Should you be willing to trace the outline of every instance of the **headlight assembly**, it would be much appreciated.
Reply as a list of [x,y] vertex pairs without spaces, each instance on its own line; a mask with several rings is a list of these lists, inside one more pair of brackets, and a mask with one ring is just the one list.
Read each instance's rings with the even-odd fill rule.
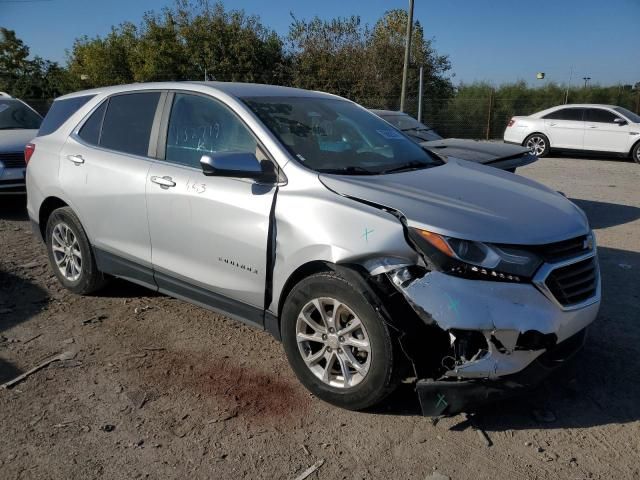
[[427,262],[436,269],[449,274],[470,278],[501,281],[511,281],[518,282],[530,279],[543,261],[539,256],[532,252],[511,246],[496,245],[473,241],[453,238],[420,229],[410,229],[410,237],[426,258]]

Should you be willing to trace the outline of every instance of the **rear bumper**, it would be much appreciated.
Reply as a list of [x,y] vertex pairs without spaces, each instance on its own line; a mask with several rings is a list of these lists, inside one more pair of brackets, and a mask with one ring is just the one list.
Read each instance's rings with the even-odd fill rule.
[[498,400],[509,398],[526,392],[536,387],[556,370],[560,368],[578,352],[582,349],[586,337],[587,329],[583,329],[571,337],[549,349],[537,358],[522,371],[496,379],[482,379],[420,380],[415,384],[423,415],[432,416],[454,414],[474,409]]

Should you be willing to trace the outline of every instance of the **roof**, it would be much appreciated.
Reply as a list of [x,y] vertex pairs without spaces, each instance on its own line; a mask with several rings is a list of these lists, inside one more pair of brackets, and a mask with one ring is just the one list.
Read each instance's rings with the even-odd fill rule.
[[285,96],[327,98],[342,98],[328,93],[307,90],[289,87],[271,85],[235,82],[218,82],[210,81],[206,82],[188,81],[181,81],[179,82],[150,82],[129,84],[103,87],[80,91],[61,96],[57,100],[89,95],[106,94],[110,94],[134,90],[163,89],[183,89],[188,85],[194,86],[196,90],[202,91],[203,89],[210,88],[234,97],[272,97]]

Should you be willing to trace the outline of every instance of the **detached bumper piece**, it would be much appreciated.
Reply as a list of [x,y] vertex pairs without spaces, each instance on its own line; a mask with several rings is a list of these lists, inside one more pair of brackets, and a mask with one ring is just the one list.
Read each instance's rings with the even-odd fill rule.
[[451,415],[470,410],[492,402],[520,394],[537,386],[554,371],[572,357],[583,347],[587,330],[585,329],[552,347],[533,361],[530,365],[520,372],[495,379],[469,379],[459,380],[455,379],[437,380],[426,379],[420,380],[415,384],[423,416],[432,416]]

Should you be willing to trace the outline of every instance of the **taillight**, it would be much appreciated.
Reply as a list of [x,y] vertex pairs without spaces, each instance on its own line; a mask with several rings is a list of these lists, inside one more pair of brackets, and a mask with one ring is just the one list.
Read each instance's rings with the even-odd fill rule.
[[508,123],[507,127],[512,127],[516,122],[517,121],[513,118],[512,117]]
[[28,164],[32,156],[35,151],[35,144],[31,143],[29,143],[25,145],[24,154],[25,164],[29,165]]

